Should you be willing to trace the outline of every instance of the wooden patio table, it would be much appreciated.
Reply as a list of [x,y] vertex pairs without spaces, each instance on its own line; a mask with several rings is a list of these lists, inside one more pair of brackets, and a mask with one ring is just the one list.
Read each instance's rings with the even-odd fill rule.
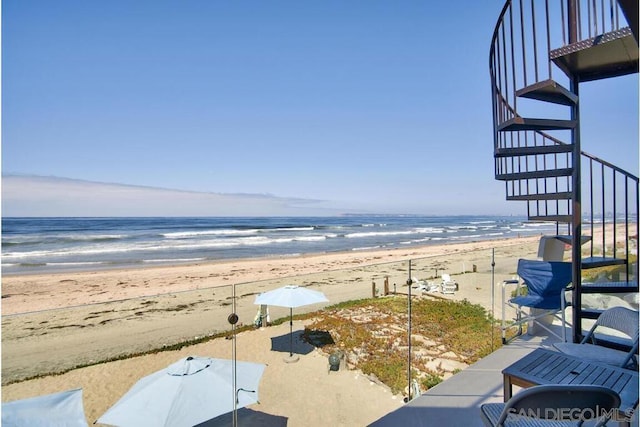
[[512,396],[512,386],[528,387],[536,385],[557,384],[569,384],[600,385],[611,389],[618,393],[621,399],[620,415],[627,414],[631,416],[638,406],[639,393],[638,372],[601,363],[587,361],[555,351],[543,349],[537,349],[506,368],[502,371],[504,379],[504,402],[508,401]]

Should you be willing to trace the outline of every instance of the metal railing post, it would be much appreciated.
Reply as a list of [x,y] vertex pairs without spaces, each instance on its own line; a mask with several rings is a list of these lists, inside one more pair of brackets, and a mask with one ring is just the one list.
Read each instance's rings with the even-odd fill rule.
[[569,40],[569,44],[572,44],[578,41],[578,0],[568,0],[568,23],[567,21],[568,28]]
[[[582,233],[581,208],[582,203],[581,188],[581,155],[580,132],[580,126],[577,124],[571,132],[573,151],[572,168],[573,166],[572,183],[573,200],[572,205],[572,278],[573,288],[572,299],[573,311],[572,309],[573,342],[580,342],[582,330],[581,323],[582,296],[581,279],[581,237]],[[571,119],[579,123],[579,101],[571,107]],[[579,80],[574,76],[571,80],[571,91],[577,96],[579,96]],[[575,2],[575,0],[570,0],[570,2]]]

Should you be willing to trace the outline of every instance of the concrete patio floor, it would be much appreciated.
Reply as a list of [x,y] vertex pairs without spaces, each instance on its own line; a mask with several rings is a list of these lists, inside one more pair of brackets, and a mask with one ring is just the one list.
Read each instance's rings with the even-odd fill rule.
[[[484,427],[480,414],[480,405],[489,402],[503,402],[503,379],[502,370],[537,348],[552,348],[552,344],[560,339],[550,334],[528,335],[524,333],[522,336],[496,350],[491,354],[429,390],[402,407],[382,417],[369,426],[374,427],[417,426],[424,427],[449,426]],[[631,426],[638,426],[638,416],[636,412]],[[514,386],[514,393],[519,389]]]

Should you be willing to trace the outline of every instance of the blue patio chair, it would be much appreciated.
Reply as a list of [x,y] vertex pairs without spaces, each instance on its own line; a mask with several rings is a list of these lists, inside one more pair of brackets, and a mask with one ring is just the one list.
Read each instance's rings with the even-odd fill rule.
[[[639,344],[639,325],[640,317],[638,311],[622,307],[612,307],[602,312],[592,327],[580,343],[555,343],[554,347],[564,353],[581,358],[625,368],[637,369],[638,365],[636,358]],[[611,330],[620,332],[627,336],[614,338],[613,340],[621,340],[628,347],[628,351],[619,350],[601,345],[607,337],[611,337]]]
[[[544,261],[520,259],[518,262],[517,273],[527,289],[527,294],[521,295],[520,279],[503,281],[502,294],[502,337],[503,343],[507,343],[506,333],[510,328],[518,327],[518,335],[522,335],[522,325],[531,322],[536,324],[566,342],[566,328],[565,309],[567,305],[565,298],[565,292],[572,279],[572,270],[571,263],[565,262]],[[555,332],[540,319],[551,315],[562,321],[562,330],[560,335]],[[506,310],[508,306],[512,307],[516,312],[515,320],[507,325]],[[516,296],[507,300],[506,293],[506,286],[516,284]]]
[[538,427],[542,426],[555,427],[580,426],[589,419],[589,425],[604,426],[611,418],[616,416],[616,409],[620,407],[621,400],[618,394],[612,390],[602,386],[590,385],[581,385],[556,384],[534,386],[520,391],[505,403],[488,403],[481,405],[481,413],[484,424],[490,427]]

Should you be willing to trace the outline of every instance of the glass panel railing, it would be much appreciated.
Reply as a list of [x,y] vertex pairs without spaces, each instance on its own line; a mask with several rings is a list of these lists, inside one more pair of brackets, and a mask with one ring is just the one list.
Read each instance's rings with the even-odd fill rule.
[[[232,312],[234,285],[218,286],[213,278],[210,286],[195,290],[59,309],[2,316],[2,380],[5,384],[44,374],[64,372],[74,368],[143,353],[186,345],[209,339],[214,336],[230,333],[231,327],[227,319]],[[259,309],[254,303],[256,296],[262,292],[293,284],[324,292],[330,302],[300,307],[293,310],[294,316],[319,310],[345,301],[384,296],[385,292],[406,299],[409,292],[407,281],[411,276],[416,282],[410,290],[414,298],[443,298],[479,304],[489,313],[500,319],[501,301],[501,281],[514,277],[518,258],[536,257],[537,241],[531,240],[524,245],[519,244],[490,249],[482,249],[394,262],[360,265],[336,270],[235,284],[235,311],[239,318],[238,326],[252,329]],[[451,293],[441,293],[442,273],[449,274],[458,287]],[[270,306],[269,314],[272,321],[288,318],[290,309]],[[425,287],[429,284],[435,285],[431,290]]]

